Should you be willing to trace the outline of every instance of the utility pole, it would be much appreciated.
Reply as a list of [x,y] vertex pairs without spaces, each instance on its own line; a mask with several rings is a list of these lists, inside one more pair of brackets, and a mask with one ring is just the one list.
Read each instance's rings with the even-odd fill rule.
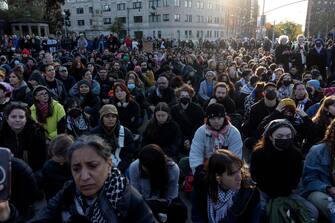
[[274,45],[275,37],[275,19],[273,25],[272,39],[272,48],[274,48],[274,47],[275,43]]
[[263,35],[263,28],[265,24],[265,13],[264,15],[265,11],[265,0],[263,0],[262,13],[261,17],[260,32],[260,36],[262,39]]

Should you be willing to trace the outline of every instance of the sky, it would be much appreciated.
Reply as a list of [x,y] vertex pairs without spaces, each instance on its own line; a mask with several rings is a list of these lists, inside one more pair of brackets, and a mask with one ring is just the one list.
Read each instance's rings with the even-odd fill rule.
[[[304,29],[306,16],[307,12],[307,5],[308,1],[307,0],[302,2],[287,6],[267,13],[267,11],[275,8],[280,6],[299,1],[297,0],[265,0],[265,8],[266,22],[269,22],[273,24],[274,20],[277,24],[278,23],[282,21],[290,21],[298,23],[303,25],[303,29]],[[258,0],[260,8],[260,14],[262,13],[263,1],[264,0]]]

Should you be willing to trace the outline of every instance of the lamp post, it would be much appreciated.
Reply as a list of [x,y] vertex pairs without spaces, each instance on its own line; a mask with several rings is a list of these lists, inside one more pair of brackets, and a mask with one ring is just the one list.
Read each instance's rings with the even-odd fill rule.
[[140,12],[140,10],[142,7],[142,2],[136,1],[138,2],[133,2],[133,6],[132,8],[130,7],[125,8],[127,9],[127,32],[130,37],[130,10],[134,9],[136,10],[137,8]]
[[63,10],[62,13],[61,12],[63,18],[64,26],[64,33],[66,39],[67,36],[67,29],[66,18],[66,14]]

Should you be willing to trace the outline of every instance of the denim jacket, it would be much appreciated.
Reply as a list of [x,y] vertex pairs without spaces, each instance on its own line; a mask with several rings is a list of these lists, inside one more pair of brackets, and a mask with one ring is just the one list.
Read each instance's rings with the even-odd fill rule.
[[330,162],[331,156],[330,151],[325,143],[321,143],[323,144],[318,144],[313,146],[310,150],[306,157],[301,184],[302,188],[302,195],[307,196],[314,191],[318,191],[326,193],[327,187],[331,187],[332,185],[330,173]]

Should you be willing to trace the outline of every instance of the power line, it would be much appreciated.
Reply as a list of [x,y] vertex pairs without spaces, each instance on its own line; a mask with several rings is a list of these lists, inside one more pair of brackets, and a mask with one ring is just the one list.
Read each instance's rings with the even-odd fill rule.
[[276,10],[284,7],[299,3],[304,2],[309,0],[300,0],[298,1],[293,2],[283,5],[280,6],[269,10],[263,13],[265,14]]

